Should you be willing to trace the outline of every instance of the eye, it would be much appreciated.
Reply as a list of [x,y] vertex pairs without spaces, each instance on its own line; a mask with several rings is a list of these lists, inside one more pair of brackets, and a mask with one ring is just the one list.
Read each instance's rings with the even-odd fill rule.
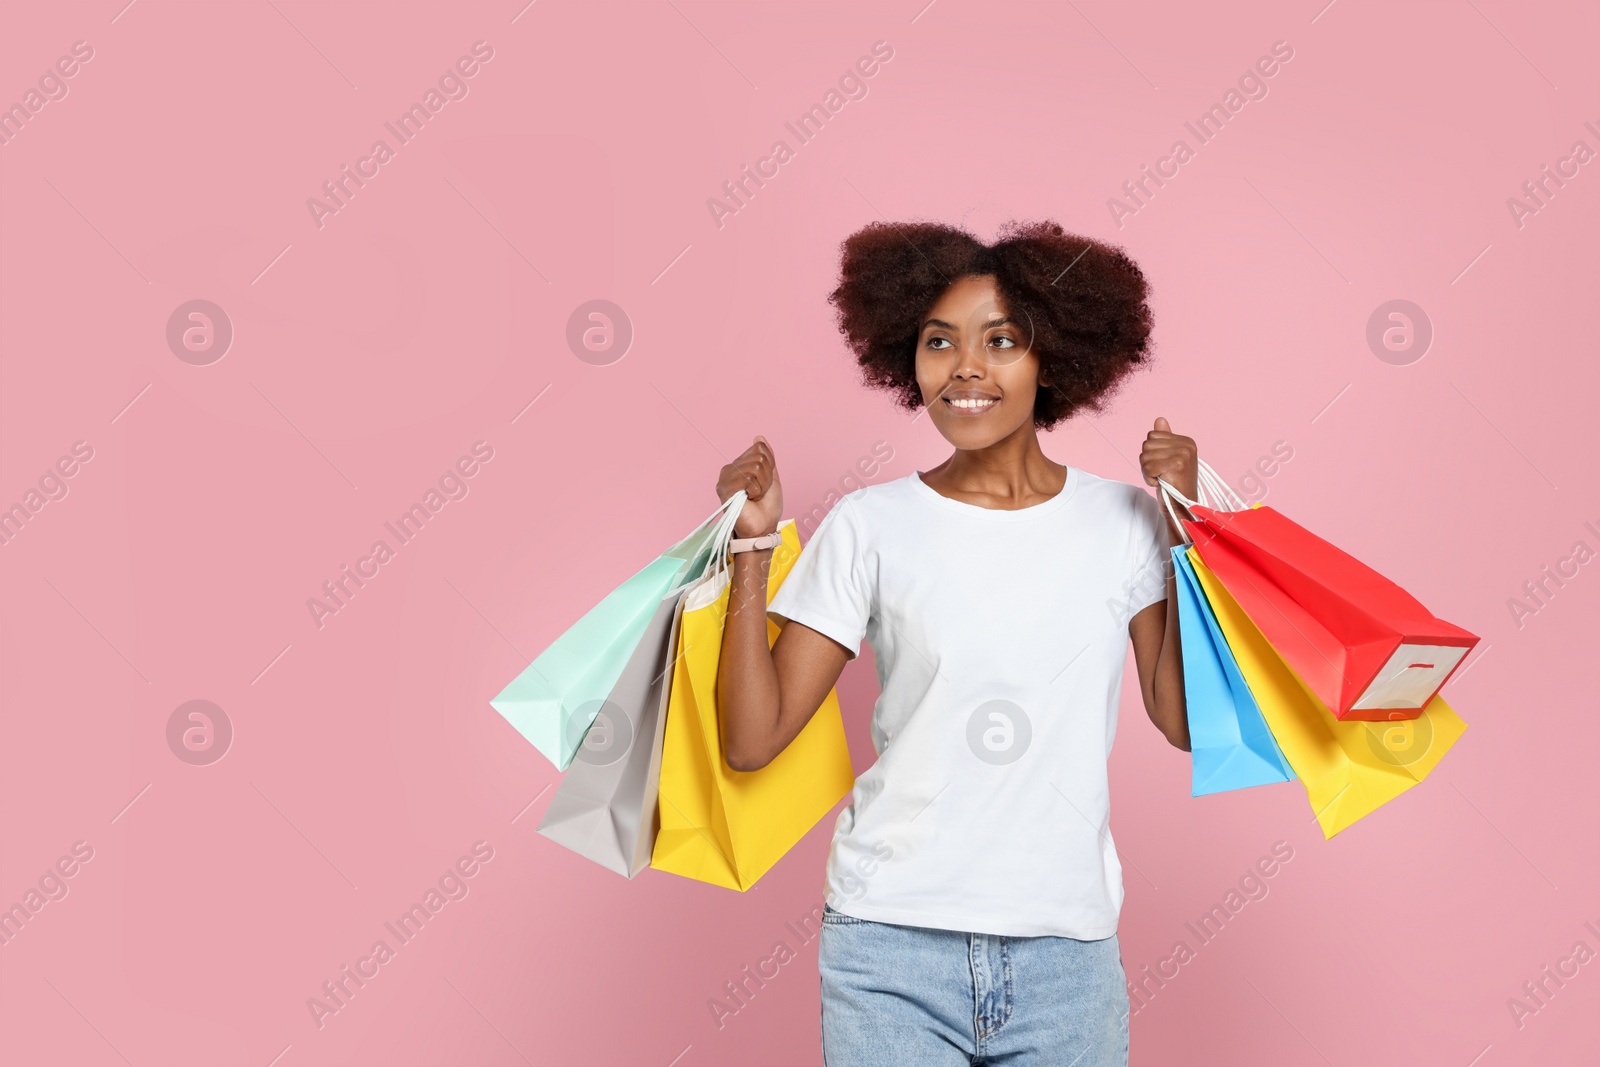
[[990,344],[996,347],[1003,348],[1008,348],[1015,347],[1015,342],[1012,338],[1002,335],[996,337],[991,340]]
[[947,338],[935,336],[929,339],[926,343],[928,348],[936,350],[942,350],[939,346],[942,344],[948,346],[950,343]]

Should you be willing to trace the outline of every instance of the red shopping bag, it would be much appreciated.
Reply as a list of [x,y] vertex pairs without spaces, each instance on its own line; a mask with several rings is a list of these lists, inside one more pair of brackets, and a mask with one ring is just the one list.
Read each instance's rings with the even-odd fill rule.
[[1416,718],[1480,639],[1475,634],[1438,618],[1399,585],[1267,506],[1227,512],[1195,505],[1189,509],[1195,520],[1184,520],[1199,555],[1283,659],[1339,720],[1379,721]]

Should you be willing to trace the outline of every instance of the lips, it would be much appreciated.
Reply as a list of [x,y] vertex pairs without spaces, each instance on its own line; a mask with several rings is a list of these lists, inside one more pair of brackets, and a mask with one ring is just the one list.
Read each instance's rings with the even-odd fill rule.
[[958,414],[969,416],[981,415],[997,406],[1001,398],[991,396],[975,397],[952,397],[947,395],[941,399],[949,408]]

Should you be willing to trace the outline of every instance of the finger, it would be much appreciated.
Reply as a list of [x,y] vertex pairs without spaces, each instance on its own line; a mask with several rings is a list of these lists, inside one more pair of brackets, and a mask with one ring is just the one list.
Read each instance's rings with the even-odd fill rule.
[[764,436],[758,435],[756,439],[759,443],[761,453],[772,481],[777,481],[777,475],[775,453],[771,445]]
[[1162,432],[1170,432],[1170,426],[1167,420],[1163,417],[1156,417],[1154,425],[1154,430]]
[[748,482],[744,471],[733,465],[728,465],[723,471],[719,477],[717,485],[717,492],[720,500],[725,501],[736,492],[748,488]]
[[760,456],[748,456],[739,458],[731,467],[736,479],[741,480],[754,476],[758,478],[762,462]]

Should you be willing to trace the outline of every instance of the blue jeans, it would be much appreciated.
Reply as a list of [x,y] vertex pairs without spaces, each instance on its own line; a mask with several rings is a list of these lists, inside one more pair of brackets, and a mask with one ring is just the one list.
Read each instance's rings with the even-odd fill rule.
[[1117,937],[1087,942],[1064,937],[1007,937],[874,922],[847,916],[825,905],[820,940],[823,1057],[826,1067],[966,1067],[977,1064],[1011,1067],[1125,1067],[1128,1061],[1128,996]]

